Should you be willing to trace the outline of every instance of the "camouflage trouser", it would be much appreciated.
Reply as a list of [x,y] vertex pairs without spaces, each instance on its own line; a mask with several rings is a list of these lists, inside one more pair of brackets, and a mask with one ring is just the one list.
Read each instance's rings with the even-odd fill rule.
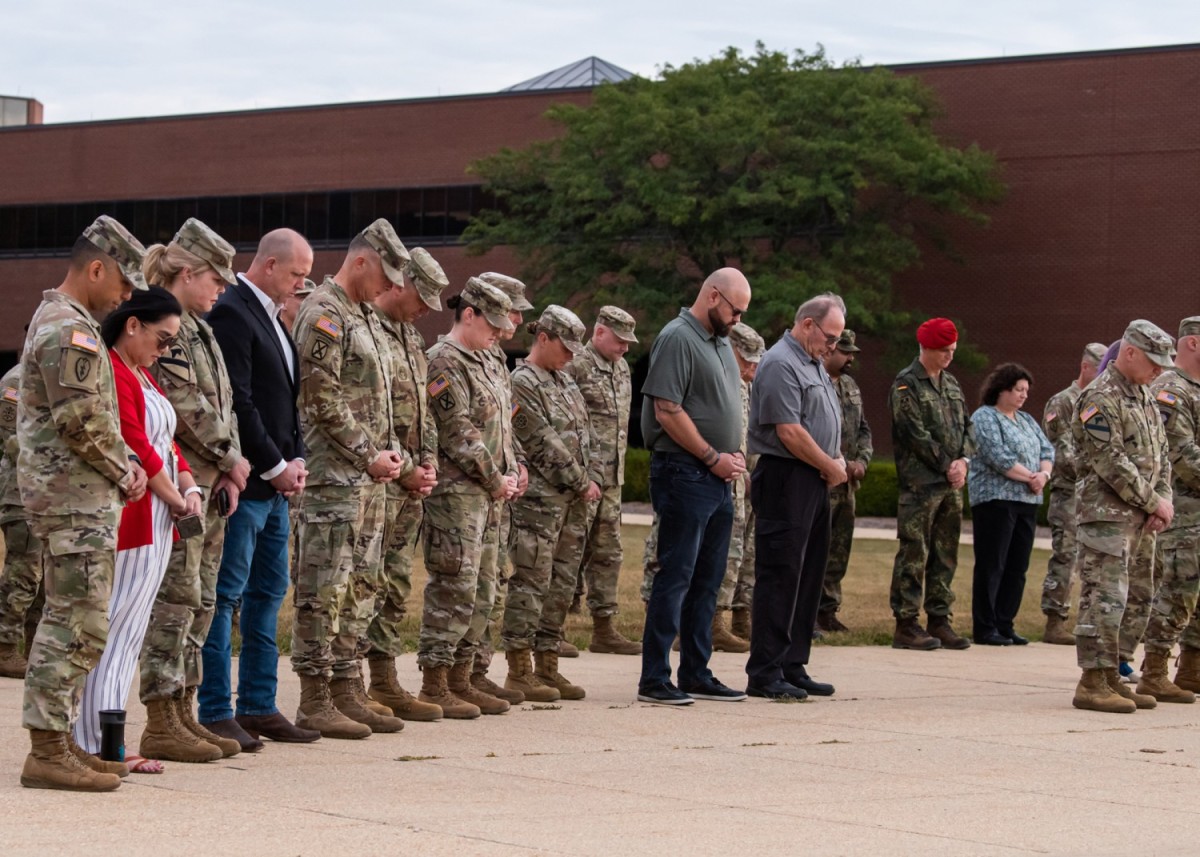
[[428,576],[424,594],[418,654],[420,666],[453,666],[459,652],[467,653],[470,648],[464,640],[470,628],[475,610],[485,538],[489,530],[499,530],[494,516],[495,502],[481,492],[434,494],[425,500],[423,530],[424,558]]
[[894,564],[889,604],[897,621],[918,618],[922,604],[929,617],[950,616],[954,595],[951,587],[956,568],[962,520],[962,496],[960,491],[944,485],[902,491],[899,500],[897,521],[899,546]]
[[44,600],[42,565],[42,543],[33,533],[28,520],[21,518],[0,523],[4,536],[6,549],[4,568],[0,578],[0,645],[19,646],[24,635],[27,649],[33,637],[25,634],[25,628],[36,625],[41,616]]
[[30,524],[43,545],[42,564],[45,574],[45,607],[29,656],[25,683],[22,722],[26,729],[70,732],[72,715],[77,708],[88,673],[97,666],[107,642],[109,626],[108,611],[114,577],[118,512],[114,511],[110,516],[93,518],[34,518]]
[[1119,637],[1119,654],[1122,661],[1133,661],[1134,653],[1146,630],[1157,585],[1155,568],[1157,536],[1146,532],[1139,541],[1128,569],[1128,590]]
[[588,532],[588,504],[581,498],[574,498],[568,507],[562,529],[554,549],[551,579],[544,600],[534,648],[539,651],[555,651],[563,637],[563,631],[572,598]]
[[386,514],[383,537],[382,577],[374,608],[374,614],[367,632],[367,645],[370,650],[395,657],[403,653],[403,638],[400,626],[407,613],[406,602],[412,587],[412,568],[423,517],[423,503],[420,497],[413,498],[396,483],[388,483],[386,493]]
[[144,703],[154,700],[170,698],[187,687],[198,687],[202,679],[202,650],[215,612],[216,584],[225,538],[225,520],[219,516],[215,497],[206,489],[209,498],[204,518],[203,536],[177,540],[173,545],[164,577],[157,593],[141,650],[140,673],[140,700]]
[[1188,638],[1194,640],[1194,616],[1200,591],[1200,525],[1170,530],[1159,535],[1156,548],[1157,584],[1144,637],[1145,652],[1169,654],[1187,627]]
[[551,585],[556,546],[565,525],[568,510],[572,503],[571,495],[535,496],[526,495],[511,504],[513,545],[512,556],[512,574],[509,580],[507,601],[504,608],[501,647],[508,652],[534,648],[545,601]]
[[621,487],[613,485],[604,489],[600,499],[588,505],[587,513],[590,524],[578,576],[580,587],[586,581],[587,605],[592,616],[612,616],[618,614],[618,583],[623,557],[621,538]]
[[1118,522],[1087,522],[1077,527],[1078,567],[1081,583],[1077,624],[1074,630],[1078,665],[1083,669],[1114,668],[1118,666],[1119,635],[1128,592],[1129,570],[1134,560],[1143,532],[1138,524]]
[[754,586],[754,530],[755,518],[752,506],[744,491],[734,490],[733,495],[734,518],[725,575],[717,594],[717,610],[747,610],[751,609]]
[[511,506],[506,502],[499,502],[496,512],[499,520],[494,549],[490,545],[485,549],[484,560],[490,562],[494,552],[495,577],[494,596],[491,609],[486,617],[486,623],[475,647],[473,671],[486,673],[490,667],[495,651],[493,636],[501,633],[504,612],[507,598],[508,586],[512,571],[511,557],[513,536]]
[[507,503],[502,500],[492,500],[483,537],[483,549],[481,555],[472,616],[466,633],[455,657],[456,662],[470,661],[474,662],[486,645],[483,664],[485,671],[491,660],[492,646],[489,634],[489,627],[497,608],[499,580],[502,566],[507,571],[508,567],[507,556],[508,534],[501,522],[507,518]]
[[1057,615],[1065,619],[1069,613],[1072,583],[1076,575],[1077,551],[1076,535],[1077,523],[1077,498],[1073,490],[1069,491],[1055,489],[1051,491],[1047,514],[1047,519],[1051,529],[1052,553],[1048,562],[1041,603],[1041,611],[1048,616]]
[[654,579],[660,567],[657,550],[658,532],[658,515],[654,514],[651,529],[646,538],[643,559],[643,579],[640,591],[642,602],[648,604],[653,586]]
[[294,595],[295,612],[291,659],[294,672],[340,679],[358,675],[361,650],[374,610],[376,595],[380,583],[386,488],[380,484],[347,487],[323,485],[308,489],[302,497],[299,511],[300,531]]
[[830,491],[831,523],[830,550],[826,565],[819,608],[819,612],[833,614],[839,610],[842,603],[842,581],[846,574],[853,541],[855,521],[855,492],[849,489],[848,483],[834,488]]

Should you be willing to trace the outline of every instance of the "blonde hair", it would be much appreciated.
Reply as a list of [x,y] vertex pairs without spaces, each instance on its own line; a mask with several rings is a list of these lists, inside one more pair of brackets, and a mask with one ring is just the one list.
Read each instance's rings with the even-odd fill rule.
[[146,252],[142,267],[142,271],[147,283],[167,287],[182,270],[189,269],[194,273],[202,273],[213,268],[209,262],[184,249],[173,241],[168,245],[158,244],[152,245]]

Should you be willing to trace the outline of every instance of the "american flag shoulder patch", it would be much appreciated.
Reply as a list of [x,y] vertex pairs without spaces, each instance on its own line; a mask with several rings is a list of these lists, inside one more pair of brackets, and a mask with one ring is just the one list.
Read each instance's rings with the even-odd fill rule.
[[429,383],[427,388],[429,396],[435,397],[446,391],[450,385],[444,374],[440,374],[439,376]]
[[511,409],[511,416],[514,418],[521,409],[521,407],[518,403],[514,402]]
[[77,330],[72,332],[70,343],[73,346],[96,353],[99,351],[99,345],[97,339],[86,332]]
[[336,339],[340,336],[342,330],[341,326],[326,316],[322,315],[314,325],[315,329],[328,335]]
[[19,401],[19,394],[17,389],[13,387],[5,387],[3,391],[3,399],[9,401],[15,402]]
[[1178,397],[1174,394],[1166,390],[1162,390],[1157,394],[1156,399],[1159,402],[1173,407],[1177,405],[1178,401]]
[[1046,415],[1046,421],[1048,424],[1052,422],[1057,418],[1058,414],[1056,412],[1052,412]]
[[1080,418],[1081,422],[1086,422],[1093,417],[1099,412],[1099,408],[1093,404],[1088,406],[1085,410],[1080,413]]

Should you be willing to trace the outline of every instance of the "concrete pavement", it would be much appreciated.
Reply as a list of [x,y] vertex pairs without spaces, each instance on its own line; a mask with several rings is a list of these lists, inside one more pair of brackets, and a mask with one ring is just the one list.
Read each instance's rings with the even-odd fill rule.
[[[28,740],[19,725],[21,682],[0,678],[0,853],[7,855],[351,855],[384,854],[461,855],[813,854],[821,855],[1195,854],[1200,820],[1200,705],[1174,705],[1125,716],[1076,711],[1069,703],[1077,673],[1071,648],[1033,644],[1028,647],[923,653],[872,647],[816,647],[811,672],[838,685],[837,696],[801,704],[700,702],[677,710],[633,701],[639,658],[587,654],[560,664],[569,677],[589,689],[587,700],[548,707],[525,705],[501,717],[409,725],[401,734],[299,746],[270,744],[261,753],[203,765],[170,764],[161,776],[132,775],[114,794],[89,796],[22,789],[17,778]],[[712,668],[728,684],[742,684],[744,655],[717,654]],[[282,660],[280,702],[290,716],[298,703],[298,682]],[[133,749],[146,717],[134,694],[127,737]],[[412,689],[418,684],[414,655],[401,658],[401,680]]]

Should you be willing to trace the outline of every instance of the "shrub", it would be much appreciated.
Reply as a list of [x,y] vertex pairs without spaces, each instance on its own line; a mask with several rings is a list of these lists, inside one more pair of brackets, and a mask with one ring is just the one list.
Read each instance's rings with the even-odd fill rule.
[[650,502],[649,477],[650,450],[632,447],[627,450],[625,466],[625,480],[622,490],[622,502]]

